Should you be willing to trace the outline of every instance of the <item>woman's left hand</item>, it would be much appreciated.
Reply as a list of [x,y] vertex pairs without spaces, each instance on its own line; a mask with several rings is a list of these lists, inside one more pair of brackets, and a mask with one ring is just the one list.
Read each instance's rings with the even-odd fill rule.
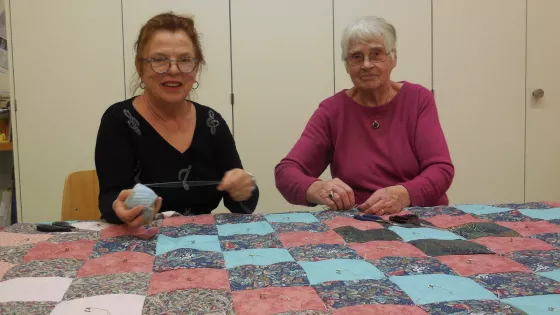
[[234,201],[245,201],[251,197],[254,189],[254,184],[252,176],[248,174],[248,173],[241,169],[233,169],[227,172],[226,172],[221,182],[217,188],[220,191],[227,191]]
[[395,214],[399,212],[404,208],[410,206],[410,197],[407,189],[403,186],[397,185],[399,186],[392,186],[381,189],[378,190],[374,193],[362,204],[357,207],[360,211],[368,214],[381,215]]

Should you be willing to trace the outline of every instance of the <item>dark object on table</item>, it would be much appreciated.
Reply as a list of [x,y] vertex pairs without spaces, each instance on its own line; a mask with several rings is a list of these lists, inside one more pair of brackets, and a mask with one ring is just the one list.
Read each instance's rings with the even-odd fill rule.
[[369,221],[381,223],[389,223],[381,217],[379,216],[368,214],[356,214],[355,216],[354,214],[354,219],[356,219],[362,221]]
[[72,226],[67,222],[61,222],[54,222],[50,224],[37,224],[37,230],[43,232],[70,232],[76,230],[76,227]]

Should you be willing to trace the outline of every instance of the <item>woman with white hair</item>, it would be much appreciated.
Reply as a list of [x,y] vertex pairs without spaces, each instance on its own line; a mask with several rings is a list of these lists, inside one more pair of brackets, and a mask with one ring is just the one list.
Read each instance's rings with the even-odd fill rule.
[[[396,213],[409,206],[432,206],[449,204],[446,194],[454,176],[454,169],[444,135],[439,120],[434,98],[429,90],[419,85],[408,82],[395,82],[391,80],[391,72],[397,66],[396,29],[381,17],[365,17],[352,22],[344,30],[341,43],[343,61],[354,86],[343,90],[323,101],[315,111],[298,141],[289,153],[275,168],[276,185],[286,200],[293,204],[313,206],[319,204],[334,210],[345,210],[357,206],[362,212],[381,215]],[[333,179],[325,181],[318,178],[329,164]]]

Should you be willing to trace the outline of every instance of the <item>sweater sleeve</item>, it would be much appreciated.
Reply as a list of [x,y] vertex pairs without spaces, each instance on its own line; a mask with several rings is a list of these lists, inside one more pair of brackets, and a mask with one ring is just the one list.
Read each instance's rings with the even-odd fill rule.
[[411,202],[411,206],[435,206],[441,196],[446,193],[450,186],[454,176],[454,167],[452,163],[444,134],[441,127],[435,102],[433,95],[427,90],[421,92],[418,117],[415,133],[414,150],[420,166],[420,174],[410,181],[401,184],[408,190]]
[[[235,141],[226,121],[217,112],[216,115],[218,122],[219,120],[219,125],[216,136],[219,137],[218,145],[219,145],[218,151],[220,152],[219,156],[221,160],[221,164],[223,168],[223,173],[236,168],[243,169],[243,166],[238,152],[236,146]],[[242,202],[238,202],[232,199],[228,192],[223,192],[223,199],[225,207],[229,209],[233,213],[249,214],[254,212],[257,206],[259,198],[259,190],[257,186],[248,200]]]
[[99,182],[99,208],[103,219],[110,223],[119,224],[123,223],[115,213],[112,206],[117,197],[122,190],[132,188],[134,184],[135,168],[135,157],[131,143],[127,136],[128,127],[124,121],[119,121],[115,115],[115,112],[110,109],[105,112],[102,118],[98,132],[95,150],[95,162],[97,174]]
[[300,138],[286,157],[281,160],[275,167],[275,180],[276,186],[279,191],[288,202],[298,205],[311,206],[307,201],[306,193],[308,189],[318,178],[323,172],[329,164],[332,158],[332,136],[329,121],[329,109],[325,103],[321,103],[308,122]]

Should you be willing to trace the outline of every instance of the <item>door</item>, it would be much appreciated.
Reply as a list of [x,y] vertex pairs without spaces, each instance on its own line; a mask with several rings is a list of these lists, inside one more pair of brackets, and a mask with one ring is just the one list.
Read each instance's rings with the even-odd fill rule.
[[560,187],[559,183],[560,173],[560,133],[558,129],[560,114],[560,91],[558,87],[558,74],[560,70],[560,42],[557,37],[560,29],[560,1],[554,0],[528,0],[527,23],[527,124],[526,175],[526,201],[560,201]]
[[456,175],[449,194],[451,203],[485,203],[522,202],[524,198],[524,149],[525,127],[525,62],[526,0],[433,0],[434,90],[442,124],[456,170]]
[[231,2],[233,87],[235,99],[234,108],[236,141],[245,168],[256,176],[259,186],[261,195],[257,212],[278,212],[292,210],[296,208],[288,204],[275,187],[274,174],[274,166],[288,153],[300,136],[308,120],[321,101],[333,95],[334,81],[333,60],[332,5],[331,1],[313,0],[256,1],[252,0],[236,0]]
[[393,71],[391,76],[394,81],[404,80],[422,85],[429,89],[432,89],[431,32],[431,0],[334,0],[334,43],[335,59],[336,91],[352,87],[352,83],[345,69],[344,63],[341,59],[342,52],[340,44],[342,33],[347,24],[360,17],[370,15],[374,15],[384,18],[396,28],[397,38],[397,66]]
[[72,171],[94,169],[94,151],[97,132],[102,114],[112,104],[125,98],[122,46],[122,26],[120,2],[111,0],[82,1],[66,0],[36,1],[10,1],[11,27],[11,38],[13,50],[14,96],[17,101],[17,154],[19,174],[18,184],[21,197],[18,204],[22,212],[20,222],[34,222],[60,220],[61,215],[62,195],[65,178]]

